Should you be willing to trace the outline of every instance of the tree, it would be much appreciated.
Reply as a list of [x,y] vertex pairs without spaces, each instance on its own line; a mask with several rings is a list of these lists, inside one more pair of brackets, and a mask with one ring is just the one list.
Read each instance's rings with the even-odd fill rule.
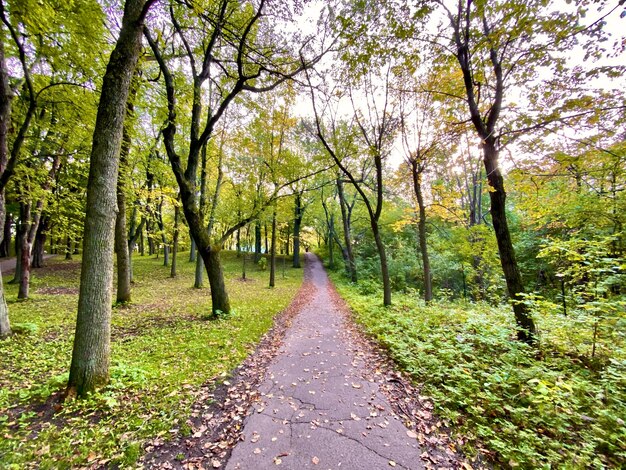
[[427,303],[433,299],[432,276],[428,251],[426,225],[426,208],[423,185],[424,176],[429,164],[442,148],[444,133],[443,127],[434,103],[434,95],[427,91],[420,90],[419,84],[415,84],[414,90],[406,89],[401,92],[400,97],[404,109],[401,118],[401,137],[406,166],[410,172],[413,189],[418,210],[418,222],[419,250],[421,255],[424,278],[424,298]]
[[[162,132],[166,151],[180,190],[182,208],[199,253],[203,260],[211,288],[212,312],[230,313],[230,302],[225,286],[219,254],[223,243],[240,228],[256,218],[263,208],[259,207],[222,233],[221,237],[207,233],[205,215],[200,211],[195,186],[201,149],[213,136],[216,126],[235,98],[244,92],[257,93],[267,92],[286,82],[319,60],[321,54],[314,54],[311,59],[303,59],[310,50],[309,40],[304,42],[298,54],[278,36],[269,32],[271,16],[279,13],[270,9],[264,0],[255,5],[249,4],[243,6],[226,0],[222,0],[211,5],[200,15],[185,6],[168,9],[174,30],[177,45],[182,51],[192,76],[192,101],[189,131],[189,142],[186,146],[186,166],[183,162],[180,153],[181,145],[174,140],[181,115],[177,101],[177,82],[172,71],[172,64],[163,53],[163,45],[147,29],[145,34],[162,75],[167,98],[167,116],[166,125]],[[210,83],[210,92],[207,97],[209,105],[205,107],[203,84]],[[197,24],[202,24],[207,34],[196,34]]]
[[141,48],[141,40],[144,27],[143,22],[154,0],[127,0],[125,4],[121,30],[104,75],[93,138],[88,186],[78,311],[72,358],[66,396],[83,396],[109,381],[110,345],[111,294],[113,274],[114,227],[117,209],[117,183],[119,160],[124,124],[131,81]]
[[[334,116],[331,117],[330,130],[327,130],[317,103],[318,99],[309,74],[307,75],[315,117],[316,134],[328,154],[357,191],[366,206],[379,257],[383,287],[383,302],[385,306],[391,305],[391,285],[386,253],[380,230],[379,222],[382,212],[384,200],[384,191],[383,172],[384,162],[390,151],[394,136],[398,128],[399,121],[396,115],[396,105],[390,93],[391,67],[389,64],[385,75],[381,77],[370,71],[357,74],[350,78],[355,82],[347,89],[353,109],[353,122],[348,127],[348,135],[352,133],[351,139],[360,138],[362,157],[360,170],[373,171],[371,186],[374,194],[370,196],[365,172],[361,171],[360,177],[349,164],[350,158],[344,158],[340,147],[350,147],[340,140],[340,131]],[[335,103],[331,103],[331,94],[337,94],[338,90],[331,92],[325,92],[325,101],[322,105],[326,110]],[[365,103],[363,109],[355,104],[357,100],[361,103]],[[358,83],[359,89],[355,89]]]

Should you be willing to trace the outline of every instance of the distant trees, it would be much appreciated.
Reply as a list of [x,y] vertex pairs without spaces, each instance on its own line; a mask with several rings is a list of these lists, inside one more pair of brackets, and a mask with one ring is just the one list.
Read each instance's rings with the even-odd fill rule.
[[[211,288],[213,313],[229,313],[231,308],[224,282],[219,253],[224,242],[239,229],[255,219],[263,207],[257,206],[230,227],[220,236],[208,233],[206,216],[200,209],[195,187],[201,150],[213,136],[217,124],[236,97],[243,93],[263,93],[276,88],[316,62],[327,45],[321,44],[321,52],[310,54],[309,40],[298,46],[270,40],[272,36],[263,32],[270,27],[269,19],[276,13],[262,0],[256,5],[248,4],[245,9],[227,0],[223,0],[214,4],[200,15],[187,6],[170,7],[168,12],[171,22],[175,47],[179,48],[191,71],[193,86],[191,90],[191,111],[188,146],[177,143],[175,137],[181,118],[178,84],[170,62],[163,52],[164,44],[146,28],[145,35],[159,67],[167,96],[167,119],[163,134],[164,145],[179,187],[183,211],[199,253],[203,260]],[[203,86],[209,83],[208,107],[203,102]],[[206,33],[198,37],[195,31],[197,23],[205,26]],[[186,155],[186,163],[180,158],[181,146]]]

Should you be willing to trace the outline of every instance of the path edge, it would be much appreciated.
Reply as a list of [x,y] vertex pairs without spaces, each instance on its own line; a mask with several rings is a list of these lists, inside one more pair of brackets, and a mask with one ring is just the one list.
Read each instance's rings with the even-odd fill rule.
[[[202,467],[223,468],[228,461],[235,445],[242,439],[245,420],[254,410],[252,405],[261,399],[258,389],[265,379],[268,367],[279,351],[286,333],[296,315],[313,299],[316,289],[311,279],[311,263],[304,257],[304,274],[302,283],[289,305],[274,316],[273,323],[267,332],[263,335],[254,349],[238,366],[227,373],[216,376],[208,380],[194,393],[197,397],[192,406],[190,415],[186,421],[191,430],[191,434],[188,438],[179,434],[165,442],[159,438],[148,440],[144,445],[145,453],[139,461],[147,468],[185,469]],[[185,455],[184,459],[176,458],[181,455]]]
[[379,389],[386,398],[394,413],[400,418],[407,429],[415,433],[420,446],[426,450],[420,456],[427,469],[446,468],[475,469],[473,468],[487,469],[493,467],[479,456],[476,461],[472,461],[459,450],[460,442],[451,437],[451,429],[445,426],[442,419],[435,414],[432,398],[421,394],[422,385],[415,382],[409,374],[403,371],[386,350],[358,321],[355,314],[347,302],[340,294],[332,278],[328,276],[328,290],[333,303],[337,309],[344,317],[346,329],[345,333],[358,350],[363,361],[366,378],[379,384]]

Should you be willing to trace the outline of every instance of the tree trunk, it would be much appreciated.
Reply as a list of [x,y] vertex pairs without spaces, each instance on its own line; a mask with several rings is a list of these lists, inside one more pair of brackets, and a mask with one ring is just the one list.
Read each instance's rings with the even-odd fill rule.
[[268,253],[269,251],[268,232],[267,223],[264,223],[264,235],[265,249],[265,253]]
[[254,263],[258,263],[260,259],[261,255],[262,246],[261,231],[261,227],[260,222],[257,221],[255,224],[255,246],[254,259]]
[[66,260],[72,260],[72,242],[70,236],[68,235],[66,240],[65,259]]
[[[4,52],[4,35],[0,35],[0,175],[4,175],[7,166],[9,153],[8,148],[8,138],[11,122],[11,105],[12,93],[9,82],[9,75]],[[0,271],[0,339],[8,337],[11,333],[8,310],[5,298],[2,275]],[[0,188],[0,236],[4,236],[6,228],[4,225],[7,217],[6,211],[5,190]],[[10,243],[10,239],[4,240],[3,238],[0,242],[5,242],[8,254]]]
[[122,178],[118,178],[117,189],[117,203],[118,211],[115,224],[115,249],[117,261],[117,291],[116,302],[121,303],[126,303],[131,301],[131,291],[130,258],[127,239],[125,208],[126,204]]
[[381,274],[383,285],[383,303],[385,307],[391,305],[391,286],[385,249],[379,230],[378,223],[372,220],[371,225],[379,256],[381,268]]
[[[121,303],[131,302],[131,262],[130,257],[132,253],[129,249],[129,245],[127,237],[126,212],[126,203],[125,184],[128,177],[128,160],[131,144],[131,122],[134,112],[134,103],[137,86],[133,86],[131,82],[126,108],[126,113],[122,136],[117,184],[116,188],[117,196],[117,213],[115,225],[115,249],[117,261],[117,295],[116,302]],[[134,208],[133,219],[136,215],[136,208]],[[134,219],[132,225],[134,225]]]
[[80,289],[76,329],[67,391],[66,396],[83,396],[109,381],[111,297],[113,274],[114,229],[117,209],[116,186],[124,120],[131,81],[141,47],[144,16],[154,0],[126,0],[120,35],[110,58],[103,81],[93,137],[87,193]]
[[343,183],[340,178],[337,178],[337,188],[341,211],[344,236],[345,249],[347,253],[348,264],[347,265],[347,269],[351,282],[356,283],[357,281],[357,277],[356,264],[352,247],[351,226],[351,210],[345,198],[345,194],[343,188]]
[[417,200],[419,212],[418,228],[419,240],[419,246],[422,259],[424,280],[424,298],[426,303],[432,302],[432,282],[430,265],[428,253],[426,227],[426,216],[425,207],[421,185],[421,176],[422,172],[420,168],[420,163],[416,160],[412,160],[411,165],[412,177],[415,195]]
[[334,214],[330,214],[328,226],[328,241],[327,241],[329,249],[329,265],[330,269],[334,270],[335,266],[334,251]]
[[223,313],[230,313],[230,303],[225,284],[224,279],[222,266],[220,258],[220,246],[210,246],[208,250],[202,251],[202,256],[207,273],[211,292],[212,304],[212,312],[214,316]]
[[177,275],[177,254],[178,250],[179,228],[180,209],[177,203],[175,206],[174,222],[173,245],[172,259],[171,266],[170,277],[175,278]]
[[276,256],[276,207],[274,206],[272,221],[271,238],[270,268],[270,274],[269,287],[275,287]]
[[134,282],[133,273],[133,261],[132,257],[136,246],[138,241],[142,235],[144,226],[146,222],[146,217],[142,216],[142,217],[138,226],[136,226],[137,208],[136,204],[132,211],[131,221],[131,225],[128,231],[127,249],[128,251],[128,268],[129,280],[131,284]]
[[29,286],[31,266],[32,242],[29,235],[29,230],[31,222],[31,203],[20,203],[20,222],[22,225],[22,235],[20,241],[20,252],[19,256],[20,266],[18,281],[19,282],[18,299],[27,299],[29,292]]
[[6,338],[12,333],[9,320],[8,308],[6,302],[4,294],[2,275],[0,271],[0,340]]
[[22,259],[21,254],[23,242],[23,238],[26,236],[24,226],[21,219],[16,225],[15,249],[16,257],[16,266],[14,271],[14,275],[13,279],[8,284],[16,284],[20,282],[21,275]]
[[[6,212],[5,221],[3,232],[3,238],[0,244],[0,257],[10,257],[11,233],[11,227],[13,223],[12,215],[9,211],[7,213],[3,207],[0,212],[4,211]],[[4,202],[1,203],[4,205]]]
[[295,199],[294,216],[293,243],[293,261],[292,266],[295,268],[301,268],[300,257],[300,238],[301,224],[303,216],[303,212],[302,205],[301,196],[298,192]]
[[492,141],[488,138],[483,146],[485,168],[490,188],[489,192],[491,204],[490,212],[499,250],[501,264],[505,278],[509,295],[513,302],[513,308],[518,328],[518,339],[525,342],[532,343],[536,335],[536,327],[526,305],[522,303],[524,290],[522,279],[517,263],[506,216],[506,194],[502,175],[498,166],[498,151]]
[[205,269],[202,256],[197,256],[196,261],[195,273],[194,288],[198,288],[198,289],[203,287],[203,270]]
[[196,260],[196,245],[195,241],[191,235],[191,232],[190,235],[190,247],[189,262],[195,262]]
[[46,232],[49,226],[49,218],[47,217],[41,220],[36,234],[33,248],[32,265],[33,268],[42,268],[44,264],[45,245],[47,237]]
[[236,234],[236,257],[240,257],[241,255],[241,229],[237,229]]

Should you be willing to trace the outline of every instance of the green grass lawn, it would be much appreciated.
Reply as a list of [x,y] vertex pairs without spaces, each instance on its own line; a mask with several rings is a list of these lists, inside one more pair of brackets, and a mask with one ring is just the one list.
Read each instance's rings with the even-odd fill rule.
[[536,318],[541,334],[541,346],[536,349],[516,341],[512,310],[506,306],[496,307],[484,303],[436,302],[427,306],[414,295],[394,294],[392,308],[382,308],[382,293],[365,291],[359,286],[352,285],[336,272],[333,277],[340,293],[350,305],[358,322],[387,350],[396,363],[419,383],[424,384],[423,393],[432,397],[437,412],[466,444],[463,449],[472,455],[480,449],[491,454],[499,466],[515,468],[622,468],[626,458],[626,317],[596,338],[595,358],[591,362],[593,330],[574,315],[537,314]]
[[303,271],[287,267],[283,276],[281,259],[278,263],[276,288],[268,288],[269,271],[261,271],[248,260],[247,282],[241,280],[241,261],[234,253],[224,252],[223,257],[226,281],[234,313],[218,320],[207,320],[211,304],[209,288],[193,289],[194,264],[187,262],[188,253],[179,253],[178,278],[169,278],[170,268],[162,266],[162,259],[137,256],[133,258],[135,283],[132,304],[113,308],[112,325],[112,369],[110,386],[86,399],[67,404],[51,417],[41,417],[44,408],[38,406],[65,385],[70,362],[76,312],[80,261],[48,260],[46,268],[34,270],[31,286],[32,299],[17,302],[17,286],[6,284],[12,276],[4,277],[11,322],[19,333],[0,343],[0,468],[65,468],[99,462],[125,466],[131,465],[140,456],[142,440],[157,436],[169,436],[178,430],[185,432],[194,390],[208,380],[231,370],[247,356],[271,325],[274,316],[289,304],[301,284]]

